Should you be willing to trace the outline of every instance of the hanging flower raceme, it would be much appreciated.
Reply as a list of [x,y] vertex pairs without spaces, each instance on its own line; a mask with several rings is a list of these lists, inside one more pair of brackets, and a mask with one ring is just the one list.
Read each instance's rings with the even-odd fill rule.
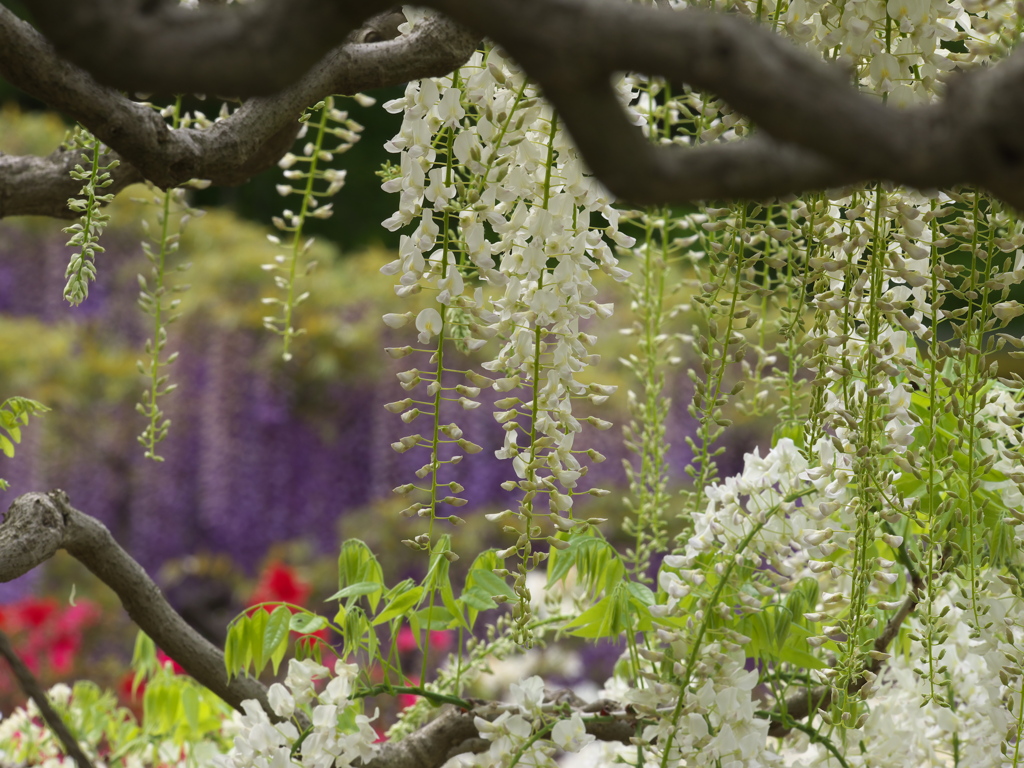
[[[624,277],[608,242],[629,247],[633,240],[618,231],[618,216],[607,193],[589,177],[556,117],[532,84],[495,48],[479,52],[453,76],[410,83],[404,97],[384,106],[403,113],[402,130],[386,147],[401,156],[399,166],[385,171],[384,189],[399,193],[399,211],[383,223],[390,229],[414,227],[401,237],[398,257],[381,270],[397,278],[396,293],[402,297],[428,291],[427,304],[417,311],[384,318],[392,328],[414,321],[419,347],[391,348],[393,357],[419,351],[431,354],[430,369],[416,368],[398,375],[407,391],[423,386],[427,397],[388,404],[408,422],[427,414],[434,422],[429,434],[411,435],[396,443],[396,450],[427,449],[431,455],[420,476],[431,484],[413,487],[430,496],[406,512],[436,519],[442,465],[461,460],[461,455],[444,453],[446,443],[469,453],[480,448],[466,440],[447,414],[478,407],[480,387],[489,385],[500,394],[495,419],[506,435],[498,456],[511,460],[514,477],[502,486],[522,496],[511,516],[521,521],[519,542],[500,554],[520,556],[517,615],[524,627],[530,616],[525,573],[545,557],[532,543],[580,525],[573,517],[574,497],[583,492],[578,483],[588,470],[578,457],[587,451],[575,441],[584,420],[601,429],[611,425],[599,418],[574,416],[573,401],[582,397],[602,402],[615,388],[580,382],[580,373],[595,360],[588,347],[594,340],[581,329],[581,321],[610,314],[612,306],[600,303],[591,276],[599,269],[620,280]],[[446,344],[472,352],[496,337],[500,345],[483,367],[493,375],[445,368]],[[539,517],[548,517],[553,524],[541,527]],[[447,377],[464,375],[464,385]]]
[[[264,305],[277,308],[278,314],[263,317],[264,327],[283,337],[282,357],[287,361],[292,358],[291,343],[304,330],[295,327],[294,315],[298,307],[308,299],[309,291],[300,292],[299,280],[316,266],[314,261],[303,262],[315,241],[304,233],[309,219],[329,219],[333,214],[333,203],[323,201],[337,194],[344,185],[346,172],[330,167],[336,156],[346,152],[359,140],[362,126],[350,117],[347,112],[336,107],[334,97],[329,97],[315,105],[302,115],[299,139],[307,139],[300,154],[286,153],[278,163],[287,181],[275,187],[282,197],[299,196],[294,208],[285,209],[280,217],[273,217],[274,225],[285,237],[269,235],[269,241],[287,250],[263,268],[273,274],[275,285],[284,296],[263,298]],[[358,94],[355,98],[363,106],[374,104],[373,98]]]

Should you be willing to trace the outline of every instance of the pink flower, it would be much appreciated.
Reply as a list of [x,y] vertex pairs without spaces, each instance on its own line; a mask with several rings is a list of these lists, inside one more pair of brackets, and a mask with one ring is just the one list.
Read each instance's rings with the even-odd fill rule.
[[[429,637],[430,649],[437,652],[446,652],[451,646],[451,631],[443,630],[430,631]],[[418,645],[415,635],[409,627],[403,627],[400,631],[396,642],[397,650],[401,653],[406,653],[417,649]]]
[[406,653],[414,650],[418,647],[415,635],[409,627],[403,626],[400,630],[396,642],[397,650],[401,653]]

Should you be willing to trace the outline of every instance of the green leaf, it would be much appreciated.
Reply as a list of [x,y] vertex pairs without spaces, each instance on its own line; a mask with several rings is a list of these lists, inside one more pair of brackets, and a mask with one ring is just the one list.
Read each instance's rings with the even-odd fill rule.
[[459,599],[466,607],[466,618],[470,628],[474,627],[479,611],[495,609],[497,605],[491,598],[499,593],[513,599],[514,592],[503,579],[493,573],[493,569],[501,567],[501,562],[498,558],[494,549],[487,549],[476,557],[467,574],[462,594]]
[[180,700],[187,724],[190,730],[194,732],[199,731],[199,695],[195,688],[191,686],[187,686],[182,690]]
[[171,730],[176,719],[180,699],[162,678],[147,685],[143,698],[143,713],[147,731],[160,735],[166,734]]
[[435,605],[435,606],[421,609],[410,617],[410,625],[420,627],[416,632],[417,636],[423,631],[444,630],[452,628],[459,625],[459,619],[455,616],[444,606]]
[[311,634],[327,627],[329,622],[322,616],[308,612],[301,612],[292,615],[290,618],[290,629],[301,634]]
[[248,635],[249,644],[254,671],[254,675],[258,676],[266,665],[269,655],[268,649],[264,646],[264,633],[269,615],[266,610],[259,608],[252,613],[249,618],[250,624]]
[[377,626],[393,619],[404,615],[409,612],[412,607],[418,604],[423,594],[423,587],[418,586],[409,589],[403,593],[393,598],[383,611],[374,618],[372,622],[373,626]]
[[803,669],[823,669],[828,666],[825,662],[813,655],[809,648],[805,642],[804,647],[808,650],[804,650],[794,646],[787,646],[780,651],[777,659],[781,662],[790,664]]
[[652,590],[640,582],[631,581],[626,583],[626,587],[630,592],[632,597],[641,604],[648,607],[656,604],[656,597]]
[[451,551],[451,540],[449,535],[442,535],[432,550],[430,564],[424,583],[427,590],[436,591],[440,594],[443,604],[455,619],[457,623],[466,629],[470,629],[455,598],[450,579],[450,562],[444,554]]
[[638,605],[647,615],[645,622],[650,627],[650,618],[645,606],[638,601],[635,607],[631,598],[631,592],[625,582],[620,582],[607,596],[565,626],[565,630],[571,630],[570,634],[581,637],[593,638],[616,637],[625,632],[638,630],[634,618]]
[[611,618],[612,602],[610,597],[605,597],[591,607],[583,613],[564,626],[565,630],[571,630],[570,634],[581,637],[593,638],[610,637],[612,633],[610,628],[612,622]]
[[372,582],[360,582],[350,585],[332,594],[327,600],[328,601],[379,593],[383,591],[380,584]]
[[355,607],[344,616],[343,630],[344,646],[342,654],[342,658],[347,658],[350,654],[364,648],[371,658],[375,656],[377,644],[377,634],[373,631],[366,615],[362,608]]
[[274,648],[270,655],[270,659],[275,676],[277,674],[281,663],[288,649],[287,634],[284,639]]
[[[21,432],[19,424],[28,424],[29,416],[44,413],[50,409],[37,401],[26,398],[14,396],[7,399],[0,404],[0,430],[8,435],[0,434],[0,450],[6,457],[11,458],[15,455],[15,445],[21,441]],[[9,488],[8,482],[0,478],[0,490],[5,490]]]
[[471,621],[475,616],[475,612],[494,609],[497,605],[492,598],[492,593],[480,586],[476,585],[463,592],[459,599],[470,609]]
[[549,557],[548,576],[548,584],[553,584],[567,577],[575,563],[581,547],[587,542],[597,542],[595,538],[586,534],[577,534],[569,537],[569,547],[563,551],[553,547]]
[[318,664],[322,663],[322,647],[325,643],[319,636],[311,634],[304,634],[295,641],[295,656],[296,660],[312,659]]
[[503,579],[495,574],[490,570],[477,570],[471,572],[473,583],[486,591],[489,596],[494,595],[500,595],[505,596],[511,599],[515,597],[514,589]]
[[345,596],[347,598],[357,598],[363,595],[367,596],[371,610],[376,611],[384,589],[383,571],[375,555],[363,541],[356,539],[349,539],[342,545],[338,560],[339,590],[343,591],[348,587],[358,584],[367,583],[377,585],[377,590]]
[[238,621],[229,625],[227,636],[225,643],[225,662],[226,672],[229,680],[233,677],[241,672],[239,654],[241,636],[241,632]]
[[566,578],[575,566],[579,582],[592,596],[596,596],[599,591],[604,590],[607,595],[625,578],[625,569],[613,547],[590,531],[571,535],[568,548],[552,554],[549,559],[548,580],[550,585]]
[[603,587],[606,592],[610,592],[622,584],[626,574],[625,567],[612,547],[608,544],[606,552],[613,554],[611,558],[601,560],[600,567],[602,570],[594,573],[594,583],[598,581],[598,573],[603,573]]
[[807,623],[803,617],[804,613],[813,612],[817,606],[819,595],[819,585],[816,579],[809,577],[801,578],[787,596],[784,605],[790,612],[792,621],[803,626]]
[[153,640],[144,632],[140,630],[137,634],[130,666],[144,679],[153,676],[159,669],[156,646]]
[[442,554],[450,549],[450,536],[444,535],[435,543],[430,556],[428,571],[423,581],[424,587],[429,591],[439,590],[449,583],[449,562]]
[[292,613],[288,607],[281,605],[274,610],[267,621],[263,631],[263,647],[273,663],[273,670],[276,675],[280,662],[286,651]]
[[251,620],[249,616],[244,616],[237,622],[238,636],[238,641],[237,672],[243,674],[247,672],[252,662],[253,657],[252,648],[252,644],[250,637],[252,630]]

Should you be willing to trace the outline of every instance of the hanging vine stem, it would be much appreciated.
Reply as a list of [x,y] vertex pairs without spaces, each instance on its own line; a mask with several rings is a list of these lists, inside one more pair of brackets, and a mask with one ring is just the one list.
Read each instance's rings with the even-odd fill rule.
[[[159,228],[155,251],[149,242],[143,241],[142,248],[151,266],[151,283],[142,274],[138,276],[140,291],[138,302],[143,311],[152,318],[152,335],[145,343],[146,362],[138,361],[138,370],[147,380],[147,390],[141,402],[137,403],[136,409],[147,421],[146,427],[138,439],[145,449],[144,456],[159,463],[164,458],[157,454],[157,445],[166,438],[172,420],[166,419],[158,400],[176,389],[178,384],[168,383],[169,377],[161,370],[174,363],[178,356],[177,351],[163,358],[168,338],[167,326],[179,318],[180,299],[167,296],[187,290],[187,284],[169,287],[167,281],[168,259],[179,250],[181,229],[193,211],[184,202],[184,189],[172,188],[164,191],[154,199],[158,206],[157,221]],[[179,232],[172,232],[170,224],[172,205],[175,200],[184,207]],[[169,110],[172,130],[178,128],[181,122],[181,96]],[[176,271],[185,271],[189,265],[181,264],[176,267]]]
[[[519,558],[518,573],[514,587],[519,600],[513,608],[514,626],[519,643],[527,645],[532,642],[527,630],[531,618],[530,609],[531,594],[526,586],[526,576],[532,566],[528,562],[533,554],[532,543],[534,536],[534,507],[535,491],[527,491],[520,506],[520,515],[524,522],[525,532],[516,546]],[[535,488],[538,484],[536,467],[538,444],[537,426],[541,410],[540,406],[542,359],[544,339],[547,333],[538,321],[533,331],[533,357],[532,368],[529,445],[529,457],[526,467],[527,483]],[[554,163],[554,143],[558,128],[557,114],[552,114],[548,133],[547,160],[543,190],[542,208],[547,209],[550,200],[551,176]],[[546,265],[540,271],[537,285],[538,291],[544,288]]]
[[[429,506],[428,541],[430,545],[426,550],[429,554],[434,541],[435,521],[437,517],[437,505],[443,502],[438,499],[439,477],[442,460],[440,456],[441,434],[441,401],[452,399],[443,397],[445,389],[443,382],[445,345],[449,332],[449,305],[441,303],[440,308],[440,327],[438,331],[436,351],[432,358],[435,365],[433,408],[433,420],[430,447],[430,470],[431,480]],[[440,268],[442,282],[448,277],[448,270],[458,269],[457,264],[450,264],[451,232],[451,213],[447,209],[442,212],[442,250]],[[436,591],[431,589],[428,600],[428,626],[425,632],[420,681],[427,681],[429,651],[431,646],[430,626],[435,603]],[[446,133],[445,185],[452,186],[454,131],[449,128]],[[453,88],[458,86],[458,70],[453,75]]]
[[[856,527],[853,550],[854,564],[851,570],[852,583],[848,616],[839,622],[840,630],[847,635],[845,656],[841,657],[833,699],[842,709],[843,716],[847,714],[845,692],[851,683],[861,672],[865,641],[862,637],[867,609],[868,592],[872,574],[868,556],[878,519],[878,512],[885,503],[877,498],[877,492],[869,495],[866,490],[873,489],[876,470],[874,454],[883,435],[875,435],[882,410],[876,385],[877,378],[882,372],[878,363],[870,358],[875,354],[874,345],[868,345],[864,359],[854,370],[861,369],[865,378],[863,392],[865,400],[862,427],[856,432],[858,462],[856,472],[860,480],[861,493],[856,505]],[[867,253],[868,261],[866,270],[862,273],[870,283],[866,302],[868,313],[868,339],[878,339],[881,325],[879,305],[884,284],[883,265],[885,254],[885,226],[882,219],[882,210],[885,202],[881,185],[876,185],[874,199],[873,240]],[[863,281],[859,275],[851,289],[851,296],[863,309]],[[847,409],[856,409],[852,399],[862,395],[860,391],[850,391]],[[857,320],[863,319],[859,310]]]
[[81,215],[80,220],[62,231],[73,235],[65,245],[77,247],[78,252],[72,255],[65,274],[67,281],[63,294],[65,299],[72,305],[79,305],[88,297],[89,285],[96,277],[95,257],[105,250],[99,243],[99,239],[110,218],[101,207],[113,200],[114,194],[103,194],[99,192],[114,182],[109,172],[118,167],[120,161],[114,159],[105,165],[101,161],[105,149],[100,141],[80,126],[71,141],[82,149],[82,158],[88,162],[90,168],[86,169],[78,163],[70,173],[73,179],[85,182],[80,193],[81,197],[68,199],[68,209]]
[[[962,513],[967,518],[968,540],[968,578],[970,582],[970,603],[975,632],[980,633],[984,609],[979,606],[981,587],[979,573],[981,569],[980,557],[983,540],[980,517],[984,511],[984,502],[979,509],[974,493],[977,477],[984,474],[988,467],[978,467],[977,450],[979,424],[978,415],[985,401],[981,385],[988,376],[987,353],[985,346],[985,332],[990,310],[989,281],[993,260],[994,225],[979,209],[979,194],[975,193],[972,209],[973,223],[969,290],[964,293],[968,307],[965,332],[961,343],[974,347],[964,366],[964,405],[961,430],[966,432],[967,475],[965,481],[967,491],[966,506]],[[978,231],[981,221],[985,221],[988,229],[987,237],[983,243]],[[983,269],[978,271],[979,252],[984,248]]]
[[[699,421],[696,438],[685,437],[695,456],[685,472],[693,479],[693,489],[688,500],[688,509],[698,511],[705,500],[705,488],[717,477],[717,467],[714,460],[725,448],[713,449],[713,444],[731,422],[723,418],[720,410],[725,401],[722,391],[727,364],[732,360],[739,359],[745,346],[743,339],[734,339],[735,314],[742,294],[741,277],[746,265],[746,248],[739,234],[747,225],[747,206],[742,204],[739,228],[733,234],[733,245],[722,274],[734,273],[733,285],[727,300],[728,317],[725,323],[724,334],[719,334],[719,323],[715,318],[719,295],[723,289],[723,282],[717,278],[712,267],[713,282],[708,287],[711,293],[700,300],[709,313],[709,338],[695,332],[695,347],[702,357],[706,378],[703,382],[691,369],[690,374],[695,388],[693,401],[688,407],[690,414]],[[685,530],[676,539],[680,544],[688,534]]]
[[[313,117],[317,116],[312,141],[306,143],[300,156],[289,152],[278,163],[288,180],[303,180],[303,187],[297,190],[290,184],[279,184],[276,191],[283,196],[299,193],[301,197],[298,214],[287,208],[280,217],[273,217],[273,224],[288,236],[287,254],[278,254],[272,262],[264,265],[263,269],[274,274],[275,287],[284,292],[284,298],[268,297],[261,299],[264,305],[278,307],[280,314],[263,317],[264,327],[283,338],[282,358],[286,361],[292,360],[292,342],[305,331],[295,327],[295,312],[310,297],[309,291],[299,292],[300,264],[312,247],[314,240],[304,234],[309,219],[329,219],[333,214],[333,203],[322,204],[323,199],[336,195],[345,183],[345,172],[328,167],[336,155],[346,152],[359,140],[362,126],[336,107],[334,97],[328,97],[305,112],[299,120],[304,124],[299,136],[304,138]],[[329,149],[325,144],[329,135],[337,138],[337,144]],[[353,98],[362,103],[373,103],[372,99],[358,94]],[[312,260],[302,268],[306,274],[316,266]],[[267,238],[276,245],[282,244],[279,237],[271,235]],[[327,182],[327,189],[318,188],[317,182]],[[305,169],[292,167],[302,163],[306,164]]]
[[[624,531],[633,535],[632,570],[634,579],[648,580],[647,572],[653,553],[667,545],[668,535],[666,522],[670,495],[667,488],[669,472],[666,421],[669,414],[670,400],[664,396],[666,353],[670,343],[665,333],[668,257],[665,244],[668,236],[665,223],[668,210],[642,213],[644,227],[643,252],[638,273],[631,282],[634,306],[638,319],[631,330],[640,340],[635,353],[624,362],[640,382],[640,397],[630,391],[628,401],[633,418],[625,430],[626,446],[638,456],[638,467],[631,461],[624,462],[631,491],[625,502],[634,516],[624,520]],[[658,243],[655,242],[656,221],[660,221]]]

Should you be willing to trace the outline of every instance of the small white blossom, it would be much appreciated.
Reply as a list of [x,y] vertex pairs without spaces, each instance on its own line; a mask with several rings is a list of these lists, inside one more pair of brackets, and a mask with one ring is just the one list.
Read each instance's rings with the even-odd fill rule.
[[552,739],[558,747],[568,752],[576,752],[594,741],[596,737],[587,733],[582,717],[579,712],[574,712],[569,720],[561,720],[554,725],[551,733]]

